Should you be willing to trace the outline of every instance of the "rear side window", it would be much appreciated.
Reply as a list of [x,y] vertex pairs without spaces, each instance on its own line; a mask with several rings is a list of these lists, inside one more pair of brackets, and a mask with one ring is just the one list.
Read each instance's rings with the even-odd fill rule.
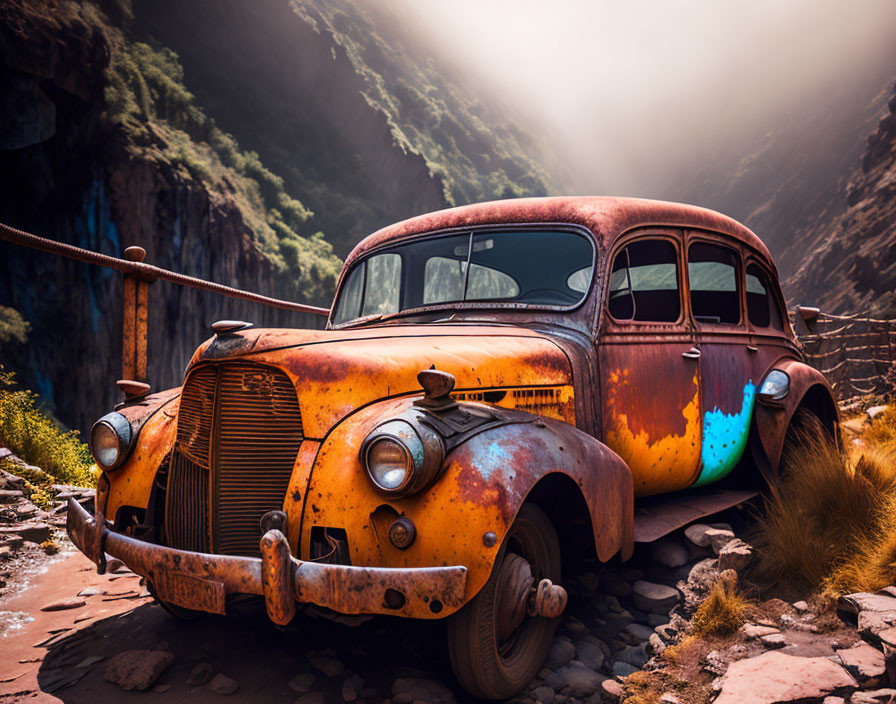
[[615,256],[610,277],[608,308],[611,316],[618,320],[661,322],[675,322],[680,318],[681,308],[676,248],[670,241],[658,239],[638,241],[628,245]]
[[741,320],[738,285],[738,254],[728,247],[705,243],[694,243],[688,249],[688,274],[692,309],[694,318],[699,324],[737,324]]
[[768,277],[762,269],[752,262],[747,266],[745,275],[747,310],[749,319],[752,325],[765,328],[771,327],[780,331],[784,330],[782,315],[779,308]]

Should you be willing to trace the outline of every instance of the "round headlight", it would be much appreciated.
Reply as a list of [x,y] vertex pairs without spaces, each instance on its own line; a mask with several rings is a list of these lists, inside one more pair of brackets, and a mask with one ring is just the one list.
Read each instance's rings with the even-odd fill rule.
[[98,465],[104,470],[108,471],[117,468],[126,457],[131,442],[131,431],[130,424],[124,416],[116,412],[105,415],[92,426],[89,437],[89,448]]
[[436,433],[420,424],[404,419],[394,419],[381,424],[370,433],[361,446],[360,459],[371,481],[380,491],[397,496],[405,496],[421,490],[435,480],[441,469],[445,453],[443,441]]
[[410,454],[406,446],[396,439],[385,437],[372,442],[367,449],[366,456],[366,464],[371,480],[382,490],[391,492],[398,491],[407,483],[411,476],[413,469]]
[[770,400],[779,401],[783,399],[788,395],[790,388],[790,379],[786,372],[775,369],[768,373],[760,387],[758,392],[759,396]]

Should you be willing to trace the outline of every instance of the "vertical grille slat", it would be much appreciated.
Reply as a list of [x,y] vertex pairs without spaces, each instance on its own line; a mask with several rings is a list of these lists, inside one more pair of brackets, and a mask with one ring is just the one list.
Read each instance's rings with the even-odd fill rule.
[[169,473],[166,508],[166,533],[169,546],[179,549],[200,552],[208,551],[207,531],[209,488],[209,470],[197,464],[184,454],[176,450],[172,454]]
[[[281,509],[303,434],[301,419],[295,388],[287,375],[273,367],[249,363],[221,363],[198,367],[189,374],[183,388],[175,451],[169,481],[166,528],[170,545],[193,550],[211,549],[220,554],[258,556],[261,535],[259,521],[264,512]],[[209,524],[214,529],[209,547]],[[192,547],[199,544],[197,530],[204,548]]]

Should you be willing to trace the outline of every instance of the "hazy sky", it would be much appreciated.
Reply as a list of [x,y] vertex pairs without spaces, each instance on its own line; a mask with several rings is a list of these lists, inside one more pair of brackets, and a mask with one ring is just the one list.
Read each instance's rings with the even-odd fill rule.
[[[762,135],[786,115],[825,105],[826,96],[862,89],[888,75],[896,75],[896,0],[620,0],[616,2],[576,0],[385,0],[397,8],[403,18],[483,90],[497,95],[518,112],[570,168],[571,187],[589,191],[604,186],[624,191],[644,183],[661,149],[666,167]],[[613,176],[606,184],[609,163]]]

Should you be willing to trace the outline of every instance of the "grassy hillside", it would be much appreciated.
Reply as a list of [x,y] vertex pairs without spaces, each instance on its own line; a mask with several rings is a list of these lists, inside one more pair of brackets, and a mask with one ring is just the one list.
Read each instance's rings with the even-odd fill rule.
[[504,121],[467,89],[455,84],[430,60],[420,52],[411,36],[400,37],[397,23],[383,8],[371,3],[362,5],[343,0],[292,0],[292,7],[317,30],[331,35],[336,46],[346,54],[365,86],[364,96],[373,107],[387,115],[394,139],[406,149],[423,155],[431,173],[442,181],[446,200],[453,205],[498,198],[545,195],[552,190],[551,178],[531,155],[531,142],[513,125]]
[[307,222],[313,213],[285,189],[283,179],[264,166],[256,152],[242,150],[233,136],[222,131],[200,107],[183,82],[183,70],[177,55],[169,48],[131,40],[120,30],[105,25],[104,29],[112,50],[105,92],[106,120],[125,137],[125,151],[136,157],[150,157],[181,171],[184,178],[193,180],[233,201],[249,228],[257,248],[272,264],[284,284],[281,295],[326,302],[331,296],[341,264],[321,232],[308,233]]

